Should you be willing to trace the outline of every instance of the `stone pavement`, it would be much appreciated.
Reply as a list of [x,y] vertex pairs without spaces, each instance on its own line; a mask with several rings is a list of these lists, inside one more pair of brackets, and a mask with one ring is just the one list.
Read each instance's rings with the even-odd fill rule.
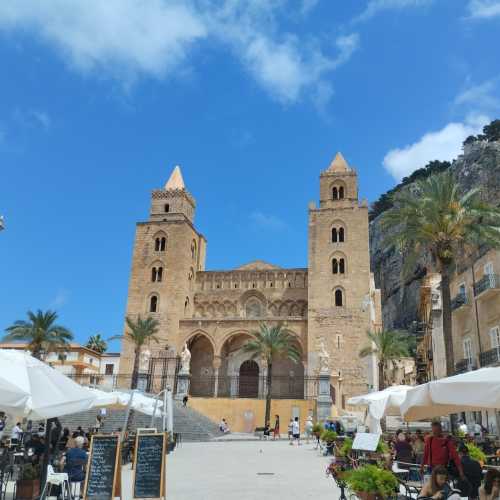
[[167,500],[275,500],[338,499],[339,493],[332,478],[326,478],[325,471],[329,458],[320,456],[311,444],[291,447],[286,440],[279,441],[242,441],[199,443],[184,443],[172,454],[167,457]]

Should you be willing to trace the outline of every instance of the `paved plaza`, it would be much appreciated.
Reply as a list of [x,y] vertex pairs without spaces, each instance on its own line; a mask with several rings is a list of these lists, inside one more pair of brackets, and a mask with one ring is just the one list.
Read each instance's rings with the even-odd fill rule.
[[167,465],[167,499],[172,500],[240,500],[313,499],[338,498],[338,493],[333,480],[325,475],[328,459],[319,455],[312,445],[290,446],[286,440],[276,441],[268,441],[205,443],[184,443],[173,454],[169,455]]

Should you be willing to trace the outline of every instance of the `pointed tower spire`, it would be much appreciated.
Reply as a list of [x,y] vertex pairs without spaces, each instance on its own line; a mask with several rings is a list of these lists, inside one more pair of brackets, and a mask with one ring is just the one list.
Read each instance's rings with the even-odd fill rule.
[[176,165],[169,179],[165,185],[165,190],[175,190],[177,189],[184,190],[185,186],[181,171],[180,166]]
[[337,172],[346,172],[350,171],[350,169],[346,161],[340,152],[337,152],[335,157],[331,163],[328,169],[328,171]]

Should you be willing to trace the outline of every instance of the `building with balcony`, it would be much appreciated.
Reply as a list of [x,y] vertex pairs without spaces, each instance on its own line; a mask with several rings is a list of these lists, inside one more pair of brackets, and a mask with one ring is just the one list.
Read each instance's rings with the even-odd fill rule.
[[[117,378],[119,371],[120,353],[100,353],[76,343],[71,343],[66,349],[55,352],[48,352],[42,360],[82,385],[93,385],[109,389],[113,388],[117,386]],[[0,343],[0,349],[13,349],[27,351],[27,343]]]
[[[488,366],[500,366],[500,250],[489,249],[480,249],[474,256],[460,259],[450,280],[454,361],[456,374]],[[446,376],[444,344],[442,330],[442,314],[441,307],[437,308],[433,306],[432,295],[440,293],[440,275],[430,275],[421,287],[420,300],[420,317],[423,334],[417,349],[417,376],[419,382],[440,378]],[[500,429],[500,415],[492,411],[483,411],[481,415],[464,415],[466,420],[474,419],[495,432]]]

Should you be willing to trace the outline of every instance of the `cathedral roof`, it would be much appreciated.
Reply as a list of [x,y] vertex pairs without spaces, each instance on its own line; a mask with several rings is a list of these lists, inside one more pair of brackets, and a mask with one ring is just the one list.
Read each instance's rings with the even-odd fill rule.
[[171,174],[169,179],[165,185],[165,190],[174,190],[178,189],[183,190],[185,189],[185,186],[180,167],[176,166]]
[[348,172],[351,170],[349,166],[344,158],[340,152],[337,152],[336,156],[335,157],[328,168],[327,171],[334,172]]
[[235,269],[236,270],[262,270],[281,269],[280,267],[269,263],[262,260],[255,260],[250,262]]

